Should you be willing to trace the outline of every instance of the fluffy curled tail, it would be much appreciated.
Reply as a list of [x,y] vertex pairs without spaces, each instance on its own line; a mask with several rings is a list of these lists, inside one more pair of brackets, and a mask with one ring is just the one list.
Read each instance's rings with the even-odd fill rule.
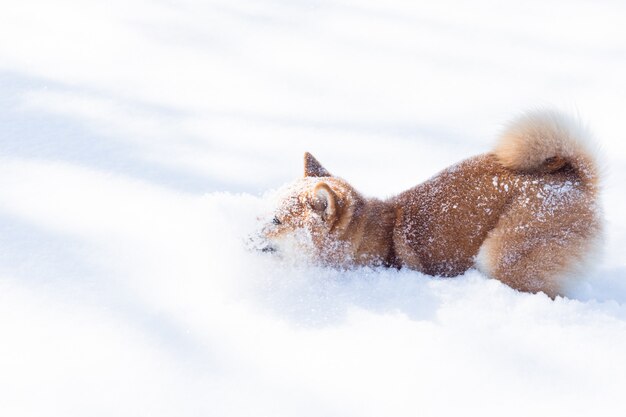
[[568,166],[574,169],[584,184],[594,188],[598,185],[600,172],[598,163],[591,140],[591,135],[585,127],[577,120],[555,111],[543,111],[528,112],[510,123],[501,135],[493,152],[501,164],[510,169],[525,172],[553,172]]

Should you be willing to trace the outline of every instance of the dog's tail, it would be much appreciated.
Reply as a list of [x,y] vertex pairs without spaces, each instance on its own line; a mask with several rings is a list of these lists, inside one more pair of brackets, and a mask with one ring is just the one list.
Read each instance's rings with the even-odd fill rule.
[[569,166],[575,170],[583,183],[593,189],[599,185],[600,169],[597,156],[597,151],[591,140],[591,135],[581,122],[558,112],[542,110],[528,112],[509,124],[500,137],[493,152],[501,164],[510,169],[525,172],[554,172]]

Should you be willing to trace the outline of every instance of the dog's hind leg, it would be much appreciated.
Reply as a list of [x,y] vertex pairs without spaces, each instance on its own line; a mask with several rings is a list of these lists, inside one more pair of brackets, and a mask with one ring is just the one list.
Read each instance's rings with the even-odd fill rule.
[[543,292],[553,298],[558,295],[562,295],[569,279],[578,274],[584,266],[600,240],[601,228],[599,220],[592,210],[581,205],[577,205],[555,214],[536,216],[536,209],[520,206],[509,210],[491,232],[483,243],[476,258],[476,265],[479,270],[491,277],[497,279],[515,289],[527,292]]

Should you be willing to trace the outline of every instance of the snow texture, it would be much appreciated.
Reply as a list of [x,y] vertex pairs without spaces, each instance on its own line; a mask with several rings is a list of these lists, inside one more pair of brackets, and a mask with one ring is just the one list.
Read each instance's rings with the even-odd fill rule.
[[[19,1],[4,2],[0,19],[0,412],[3,416],[527,416],[622,416],[626,414],[626,262],[622,251],[626,244],[626,149],[623,126],[626,91],[626,6],[619,2],[367,1],[195,0]],[[457,279],[431,278],[412,271],[377,269],[335,270],[247,250],[245,240],[271,208],[271,192],[301,175],[303,151],[311,151],[330,171],[345,178],[366,195],[387,197],[410,187],[466,157],[488,150],[508,119],[533,106],[552,106],[583,116],[608,156],[603,199],[607,221],[606,251],[564,299],[519,293],[472,270]],[[572,187],[544,189],[548,201],[563,199]]]

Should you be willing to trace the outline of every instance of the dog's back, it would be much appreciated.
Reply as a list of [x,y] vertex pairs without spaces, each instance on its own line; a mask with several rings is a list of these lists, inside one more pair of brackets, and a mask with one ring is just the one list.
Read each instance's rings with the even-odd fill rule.
[[559,294],[563,286],[562,277],[575,269],[597,241],[602,229],[596,204],[598,185],[598,166],[587,141],[588,134],[576,123],[552,112],[536,112],[527,114],[508,127],[492,153],[471,158],[447,169],[430,180],[401,194],[390,201],[396,208],[397,214],[394,232],[394,246],[399,263],[434,275],[451,276],[460,274],[476,263],[482,271],[520,290],[536,292],[543,291],[551,295]]

